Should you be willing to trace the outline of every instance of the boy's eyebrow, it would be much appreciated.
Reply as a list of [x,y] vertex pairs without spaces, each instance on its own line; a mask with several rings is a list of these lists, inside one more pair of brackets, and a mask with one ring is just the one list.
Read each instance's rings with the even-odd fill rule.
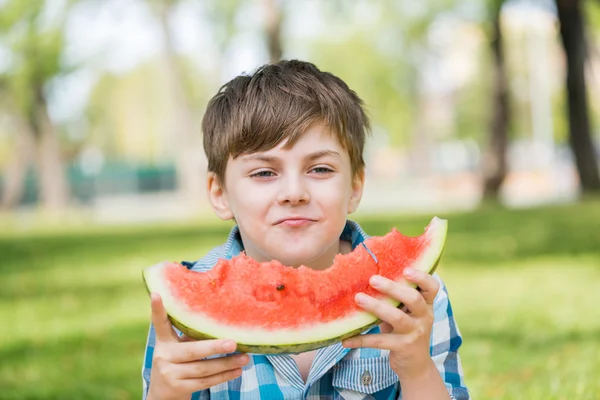
[[279,157],[270,156],[259,154],[251,154],[253,155],[249,155],[242,158],[242,161],[246,162],[255,161],[262,161],[267,163],[271,163],[280,161]]
[[321,150],[323,151],[319,151],[309,154],[306,158],[310,160],[314,160],[327,156],[340,156],[339,152],[332,150]]
[[[282,161],[279,157],[272,156],[268,156],[263,154],[251,154],[253,155],[248,155],[242,158],[242,161],[246,162],[257,161],[262,161],[268,163],[273,163]],[[327,156],[340,156],[339,152],[332,150],[322,150],[310,154],[305,158],[312,161]]]

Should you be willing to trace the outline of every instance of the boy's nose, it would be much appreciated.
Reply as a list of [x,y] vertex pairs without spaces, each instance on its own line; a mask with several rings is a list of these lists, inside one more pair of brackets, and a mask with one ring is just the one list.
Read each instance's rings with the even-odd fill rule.
[[278,203],[283,204],[288,203],[293,205],[303,203],[307,203],[310,199],[310,195],[308,190],[306,186],[301,178],[289,178],[283,180],[278,196]]

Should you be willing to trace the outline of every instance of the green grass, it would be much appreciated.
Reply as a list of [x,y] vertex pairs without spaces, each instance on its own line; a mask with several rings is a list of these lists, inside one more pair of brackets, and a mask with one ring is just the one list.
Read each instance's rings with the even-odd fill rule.
[[[576,205],[515,211],[486,208],[473,213],[444,215],[451,222],[447,248],[439,271],[448,286],[456,317],[464,338],[461,354],[467,382],[476,399],[600,399],[600,289],[600,201],[591,200]],[[228,226],[154,226],[67,231],[10,234],[6,231],[0,233],[0,324],[0,399],[138,399],[141,391],[140,371],[149,317],[149,305],[140,274],[142,268],[164,259],[193,261],[224,239]],[[361,223],[371,234],[383,234],[394,225],[412,236],[420,233],[431,216],[401,217],[388,216],[380,219],[362,219]]]

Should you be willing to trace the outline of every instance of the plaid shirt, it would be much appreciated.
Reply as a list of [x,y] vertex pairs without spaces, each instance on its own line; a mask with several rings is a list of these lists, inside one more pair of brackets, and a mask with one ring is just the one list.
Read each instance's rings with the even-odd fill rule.
[[[317,350],[306,383],[301,377],[295,361],[288,355],[250,355],[250,360],[240,377],[193,394],[190,400],[224,399],[369,399],[384,400],[402,398],[398,377],[389,366],[389,351],[367,348],[345,349],[339,343]],[[434,321],[430,345],[430,354],[445,384],[452,399],[463,400],[470,398],[465,384],[458,350],[463,341],[453,316],[446,288],[438,275],[434,274],[441,286],[434,303]],[[237,226],[231,230],[226,243],[210,251],[205,257],[194,263],[182,262],[187,268],[202,272],[211,269],[219,258],[231,258],[244,250]],[[150,325],[142,370],[143,384],[143,399],[145,400],[150,382],[155,336],[154,328]],[[357,223],[348,221],[340,238],[351,242],[353,249],[368,237]],[[374,327],[365,333],[379,333],[379,327]]]

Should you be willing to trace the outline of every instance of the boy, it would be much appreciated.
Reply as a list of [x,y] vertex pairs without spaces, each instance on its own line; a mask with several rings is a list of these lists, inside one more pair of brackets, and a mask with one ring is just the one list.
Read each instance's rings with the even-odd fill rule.
[[[194,270],[207,271],[221,258],[229,258],[242,251],[259,261],[275,259],[290,267],[302,265],[321,270],[330,266],[336,254],[349,252],[367,237],[358,224],[346,219],[359,205],[365,180],[363,149],[369,122],[360,99],[339,78],[319,70],[312,64],[293,60],[261,67],[252,76],[239,76],[225,85],[209,103],[203,121],[204,146],[208,159],[208,195],[215,213],[223,220],[233,219],[236,223],[225,244],[212,250],[204,259],[184,265]],[[152,293],[152,321],[143,367],[144,398],[151,400],[178,399],[428,399],[469,399],[457,351],[462,341],[454,320],[446,291],[439,277],[408,269],[406,279],[418,285],[419,291],[375,275],[369,282],[374,288],[406,305],[401,311],[360,292],[355,299],[359,306],[379,317],[384,322],[366,333],[320,350],[294,355],[275,356],[235,354],[236,344],[230,340],[193,341],[177,334],[170,323],[159,296]]]

